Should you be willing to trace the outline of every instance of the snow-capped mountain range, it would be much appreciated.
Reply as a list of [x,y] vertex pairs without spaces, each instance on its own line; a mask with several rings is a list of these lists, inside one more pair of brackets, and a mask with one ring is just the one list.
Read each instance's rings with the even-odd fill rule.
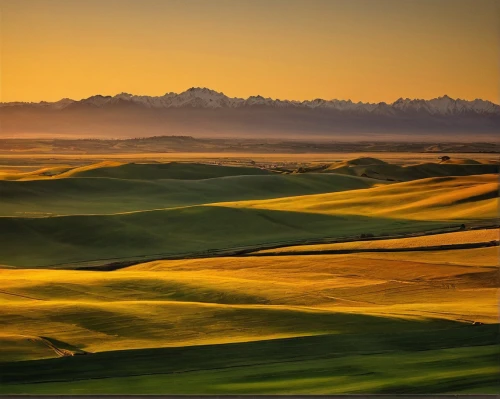
[[81,108],[104,108],[112,106],[129,105],[134,105],[145,108],[159,109],[168,108],[233,108],[256,107],[284,108],[328,110],[359,114],[369,114],[383,116],[394,116],[408,114],[414,114],[442,116],[465,115],[500,115],[500,106],[489,101],[478,99],[471,101],[450,98],[446,95],[430,100],[401,98],[391,104],[354,102],[350,100],[330,100],[318,99],[302,101],[284,100],[265,98],[259,95],[246,98],[231,98],[219,92],[205,88],[197,88],[193,87],[179,94],[170,92],[162,96],[148,96],[123,93],[113,96],[107,96],[97,95],[78,101],[65,98],[56,102],[24,103],[20,102],[0,103],[0,107],[31,107],[59,110]]
[[0,137],[109,137],[118,138],[166,135],[187,135],[195,137],[216,137],[306,139],[317,138],[344,141],[369,140],[430,140],[487,141],[496,140],[500,131],[500,106],[489,101],[479,100],[468,101],[444,96],[430,100],[414,99],[400,99],[392,103],[365,103],[346,100],[329,100],[319,99],[303,101],[282,100],[253,96],[246,98],[233,98],[206,88],[191,88],[179,94],[169,93],[162,96],[146,96],[123,93],[113,96],[96,95],[79,101],[65,99],[55,102],[25,103],[0,103]]

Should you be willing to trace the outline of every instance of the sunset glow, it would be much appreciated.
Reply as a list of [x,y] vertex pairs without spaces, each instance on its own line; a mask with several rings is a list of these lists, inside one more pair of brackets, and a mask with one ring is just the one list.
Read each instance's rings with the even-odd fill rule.
[[1,5],[1,101],[55,101],[67,97],[78,100],[95,94],[114,95],[123,92],[148,95],[162,95],[170,91],[181,92],[192,86],[208,87],[231,96],[245,97],[258,94],[268,97],[294,99],[333,98],[375,102],[391,102],[400,97],[427,99],[447,94],[454,98],[472,99],[480,98],[498,103],[498,8],[495,0],[380,0],[307,0],[251,0],[162,0],[131,1],[127,0],[2,0]]

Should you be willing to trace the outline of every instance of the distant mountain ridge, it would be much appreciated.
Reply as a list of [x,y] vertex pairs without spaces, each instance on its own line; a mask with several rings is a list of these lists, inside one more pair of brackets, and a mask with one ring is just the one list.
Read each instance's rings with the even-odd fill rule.
[[364,114],[369,113],[389,116],[403,113],[426,113],[430,115],[461,115],[465,114],[494,115],[500,115],[500,106],[492,102],[479,99],[471,101],[451,98],[447,95],[429,100],[401,98],[390,104],[384,102],[374,103],[353,102],[349,100],[331,100],[319,99],[300,101],[265,98],[259,95],[246,98],[229,97],[220,92],[205,88],[193,87],[179,94],[170,92],[162,96],[149,96],[124,93],[113,96],[96,95],[78,101],[65,98],[55,102],[47,102],[43,101],[38,103],[18,102],[0,103],[0,107],[35,107],[59,110],[83,106],[101,108],[115,105],[135,105],[147,108],[179,108],[183,107],[204,108],[234,108],[259,106],[263,107],[286,108],[322,109]]
[[193,87],[181,93],[167,93],[162,96],[145,96],[123,93],[113,96],[96,95],[79,101],[64,99],[54,102],[26,103],[0,103],[0,137],[34,137],[57,138],[71,137],[122,138],[173,135],[187,135],[197,137],[255,138],[296,139],[300,140],[323,139],[342,141],[374,140],[383,141],[425,141],[490,142],[496,139],[500,130],[500,106],[489,101],[477,99],[470,101],[444,96],[429,100],[401,98],[392,103],[356,103],[349,100],[329,100],[319,99],[299,101],[265,98],[259,95],[246,98],[232,98],[210,89]]

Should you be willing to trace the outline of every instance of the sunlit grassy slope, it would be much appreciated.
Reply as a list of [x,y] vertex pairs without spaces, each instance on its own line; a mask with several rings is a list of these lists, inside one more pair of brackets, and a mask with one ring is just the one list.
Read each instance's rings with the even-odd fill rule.
[[[5,328],[0,342],[3,361],[38,359],[61,356],[53,348],[47,347],[37,337],[53,342],[55,347],[72,351],[105,352],[101,355],[91,354],[70,359],[54,360],[45,367],[31,362],[0,364],[0,392],[91,393],[273,393],[382,392],[400,389],[404,392],[456,392],[476,389],[491,393],[496,387],[492,376],[500,367],[493,359],[498,352],[494,331],[485,326],[471,326],[472,321],[496,323],[498,316],[496,297],[498,267],[461,265],[415,260],[395,260],[388,254],[378,253],[378,259],[355,255],[341,255],[222,258],[151,262],[112,272],[92,272],[61,270],[1,270],[3,284],[0,296],[0,322]],[[183,347],[200,344],[209,346],[174,350],[130,351],[139,348]],[[413,367],[414,373],[403,373],[389,364],[396,362]],[[493,264],[495,255],[485,247],[483,257]],[[364,374],[378,365],[385,367],[382,374]],[[195,370],[178,380],[173,374],[185,369]],[[235,362],[241,366],[228,368],[226,372],[217,369],[224,361],[227,367]],[[455,256],[467,264],[469,249]],[[273,376],[257,378],[273,368]],[[287,341],[275,341],[286,337],[305,337]],[[424,385],[423,373],[433,373]],[[164,362],[165,357],[185,360]],[[54,380],[62,383],[29,383]],[[436,362],[434,368],[428,369],[428,361]],[[224,379],[226,384],[208,386]],[[349,367],[360,367],[356,374]],[[319,368],[325,370],[317,380]],[[255,341],[250,344],[226,344]],[[92,382],[98,375],[101,382]]]
[[[497,315],[495,296],[497,267],[467,265],[468,250],[455,254],[458,262],[462,259],[465,264],[450,265],[446,263],[391,259],[391,254],[379,254],[377,259],[368,256],[344,255],[220,258],[151,262],[112,272],[92,272],[61,270],[1,270],[3,286],[0,293],[1,321],[5,326],[4,334],[40,335],[57,339],[83,349],[92,351],[245,340],[295,335],[350,332],[358,331],[362,320],[368,321],[373,332],[382,331],[387,323],[386,316],[395,316],[405,320],[442,319],[446,320],[495,322]],[[489,264],[494,264],[496,255],[487,248],[482,250]]]
[[227,202],[206,206],[198,206],[106,215],[89,215],[40,218],[6,217],[0,218],[0,238],[5,245],[0,254],[0,264],[19,266],[44,266],[72,262],[169,254],[184,254],[216,249],[251,246],[324,237],[342,237],[365,233],[385,234],[426,230],[472,219],[487,219],[497,217],[498,185],[495,175],[437,178],[334,193],[290,197],[268,200]]
[[218,165],[170,162],[166,163],[125,163],[114,161],[106,161],[78,167],[61,167],[43,168],[35,171],[24,173],[11,173],[0,175],[5,180],[44,180],[57,178],[80,177],[100,177],[141,180],[170,179],[195,180],[229,176],[254,175],[267,175],[272,173],[258,168],[248,167],[234,167]]
[[[236,249],[258,250],[273,244],[277,246],[338,237],[355,240],[362,234],[385,235],[420,232],[473,223],[495,224],[497,216],[498,186],[497,175],[454,176],[430,178],[401,183],[329,173],[315,174],[275,175],[252,168],[230,168],[192,164],[136,164],[105,163],[83,167],[47,170],[0,182],[0,265],[0,353],[0,393],[93,394],[157,393],[172,394],[489,393],[499,392],[498,299],[498,247],[444,250],[339,254],[234,256]],[[401,249],[439,245],[495,241],[495,230],[478,230],[418,237],[324,245],[328,248]],[[99,265],[125,260],[156,259],[170,255],[200,257],[149,261],[112,271],[69,270],[84,266]],[[374,164],[388,166],[383,161],[356,161],[352,164]],[[224,257],[205,257],[222,254],[213,251],[228,249]]]
[[496,267],[499,265],[500,253],[500,249],[497,247],[451,250],[435,250],[415,253],[410,251],[406,252],[376,253],[361,253],[357,254],[360,258],[379,259],[390,259],[396,261],[411,261],[417,259],[421,263],[433,263],[453,265],[464,265],[475,266]]
[[409,181],[433,177],[450,176],[461,176],[498,173],[500,165],[491,163],[482,163],[472,160],[452,160],[440,163],[429,163],[405,166],[390,164],[374,158],[361,158],[359,159],[335,163],[322,171],[357,176],[364,176],[376,179],[398,181]]
[[2,168],[0,171],[0,180],[42,180],[51,179],[53,176],[58,175],[71,169],[71,166],[55,166],[51,167],[45,167],[34,170],[29,171],[25,171],[13,169],[8,169]]
[[500,388],[498,380],[498,363],[497,326],[461,327],[450,329],[443,329],[431,324],[425,332],[420,330],[401,332],[392,330],[390,334],[363,334],[329,335],[222,345],[108,352],[87,356],[40,361],[0,364],[0,393],[89,394],[276,394],[411,393],[415,394],[444,393],[497,393]]
[[486,243],[494,241],[498,241],[500,237],[498,229],[486,229],[480,230],[463,231],[425,236],[402,238],[397,239],[356,241],[341,243],[302,245],[256,251],[259,253],[275,253],[292,252],[313,251],[350,250],[387,249],[402,249],[417,248],[436,247],[446,245],[454,245],[480,243]]
[[217,204],[220,206],[301,212],[329,215],[361,215],[377,217],[400,218],[418,220],[459,220],[487,218],[496,218],[498,213],[498,175],[491,175],[433,178],[401,183],[391,184],[364,190],[322,194],[298,197],[256,201],[245,201]]
[[237,167],[203,164],[168,162],[170,163],[145,164],[131,163],[114,166],[105,166],[85,169],[77,168],[65,173],[62,177],[72,176],[73,177],[106,177],[147,180],[152,179],[176,179],[189,180],[193,179],[197,180],[227,176],[256,175],[266,175],[272,173],[258,168],[248,167]]
[[13,335],[2,333],[0,336],[0,346],[2,353],[0,358],[3,362],[12,361],[19,361],[31,359],[37,359],[52,358],[57,356],[53,349],[44,343],[44,341],[37,336],[22,335],[18,333]]

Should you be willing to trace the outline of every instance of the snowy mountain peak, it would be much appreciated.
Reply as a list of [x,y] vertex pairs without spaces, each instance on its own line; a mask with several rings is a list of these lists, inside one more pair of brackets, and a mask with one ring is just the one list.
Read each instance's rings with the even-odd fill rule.
[[183,93],[187,92],[201,94],[202,94],[223,95],[224,94],[211,89],[198,87],[192,87],[187,90]]
[[114,98],[129,99],[135,96],[132,96],[134,95],[128,93],[122,92],[122,93],[115,95]]

